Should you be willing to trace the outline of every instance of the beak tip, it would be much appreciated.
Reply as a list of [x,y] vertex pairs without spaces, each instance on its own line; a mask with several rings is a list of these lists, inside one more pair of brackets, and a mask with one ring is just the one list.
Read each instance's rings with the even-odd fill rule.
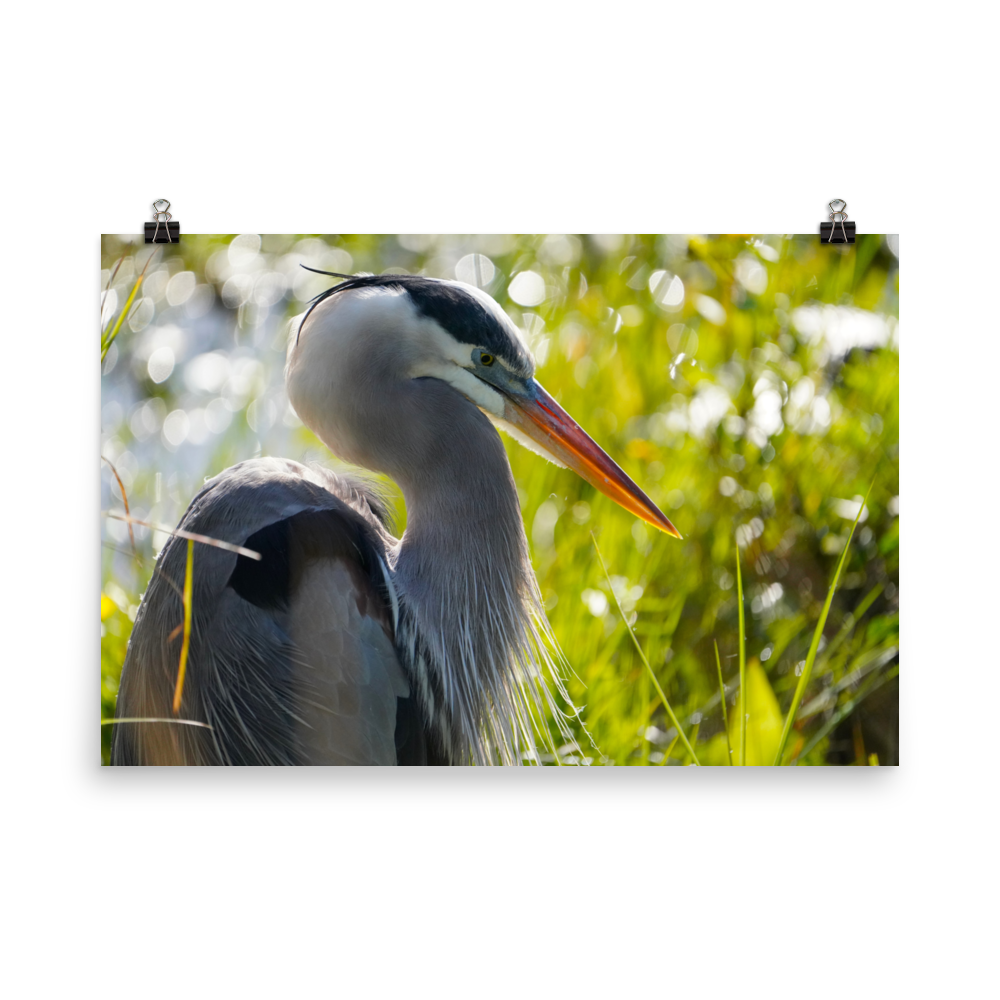
[[683,536],[663,513],[659,509],[654,507],[655,517],[644,517],[644,519],[664,533],[679,540],[683,540]]
[[682,536],[663,513],[537,382],[532,381],[524,398],[512,399],[505,404],[505,420],[544,447],[547,453],[552,454],[597,489],[632,514],[667,534],[680,540]]

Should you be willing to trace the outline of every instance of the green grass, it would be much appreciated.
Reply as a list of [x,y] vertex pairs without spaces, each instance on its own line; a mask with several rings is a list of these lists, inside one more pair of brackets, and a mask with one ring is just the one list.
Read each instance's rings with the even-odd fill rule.
[[850,543],[865,506],[864,501],[859,507],[832,580],[810,644],[804,667],[795,689],[790,707],[787,714],[774,761],[775,765],[781,764],[788,737],[795,720],[804,694],[809,684],[820,642],[834,596],[850,547]]
[[744,767],[747,763],[747,730],[749,718],[749,699],[746,695],[747,690],[746,675],[745,624],[744,597],[738,544],[735,550],[738,621],[739,675],[740,679],[739,726],[739,755],[737,763]]
[[[612,586],[612,582],[596,539],[592,534],[595,548],[604,574],[625,628],[631,638],[635,648],[652,681],[663,707],[680,738],[695,764],[700,764],[693,747],[670,705],[669,701],[647,659],[623,610],[619,599]],[[697,723],[694,728],[694,738],[696,739]]]
[[718,643],[714,642],[715,657],[718,675],[720,694],[720,703],[722,715],[723,728],[725,733],[727,754],[726,760],[728,765],[733,766],[733,752],[728,730],[729,726],[728,715],[726,705],[726,690],[722,674],[721,661],[719,656]]
[[[573,667],[567,689],[599,751],[581,729],[568,748],[550,719],[546,739],[553,762],[635,765],[761,763],[781,760],[803,764],[894,762],[895,730],[882,721],[898,674],[898,354],[893,344],[834,355],[795,310],[834,307],[894,318],[898,313],[898,266],[879,236],[861,236],[855,248],[820,247],[816,238],[628,237],[615,247],[586,238],[566,244],[536,236],[433,241],[385,236],[266,237],[245,272],[229,236],[191,236],[175,247],[164,247],[142,276],[146,254],[105,239],[105,281],[123,303],[101,340],[109,369],[102,382],[106,420],[102,451],[122,475],[137,519],[174,525],[205,477],[258,452],[337,464],[310,431],[286,418],[281,387],[284,324],[306,307],[302,299],[237,304],[227,297],[242,273],[266,291],[263,275],[296,271],[292,253],[313,266],[379,272],[391,267],[442,275],[467,253],[483,252],[497,271],[489,290],[522,327],[538,360],[538,379],[669,516],[685,538],[678,542],[641,523],[576,477],[507,442],[539,585],[558,642]],[[132,617],[153,566],[153,531],[136,527],[137,563],[126,535],[106,521],[102,585],[102,718],[110,718]],[[233,421],[198,444],[169,445],[159,425],[170,412],[204,413],[213,407]],[[153,383],[143,367],[159,326],[171,333],[178,364],[165,382]],[[210,391],[200,387],[187,368],[194,353],[217,351],[230,363],[229,380]],[[507,294],[512,274],[531,269],[544,278],[547,299],[536,307],[518,304]],[[755,436],[771,394],[777,394],[781,426]],[[844,506],[871,485],[865,522],[853,523]],[[120,489],[106,468],[102,509],[121,509]],[[863,760],[855,752],[851,728],[859,718],[866,738]],[[297,287],[304,296],[325,287],[323,278],[306,276]],[[675,274],[684,283],[681,303],[663,299]],[[188,307],[211,296],[214,309],[192,320]],[[186,272],[200,291],[176,305]],[[733,703],[748,692],[743,734]],[[399,529],[405,528],[405,507],[394,493]],[[274,420],[265,428],[256,415],[274,406]],[[597,525],[605,573],[590,538]]]

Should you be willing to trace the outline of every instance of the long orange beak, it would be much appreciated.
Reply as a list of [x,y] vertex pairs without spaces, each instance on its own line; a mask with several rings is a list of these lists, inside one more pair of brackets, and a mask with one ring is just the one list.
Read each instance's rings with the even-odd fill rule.
[[657,528],[677,538],[682,537],[669,520],[643,492],[544,389],[533,379],[528,386],[528,394],[514,399],[507,397],[505,408],[505,420],[536,442],[589,483],[628,511]]

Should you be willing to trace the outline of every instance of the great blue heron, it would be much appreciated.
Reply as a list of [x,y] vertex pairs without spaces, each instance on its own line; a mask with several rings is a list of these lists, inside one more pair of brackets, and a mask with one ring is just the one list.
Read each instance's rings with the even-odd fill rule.
[[[513,322],[492,298],[473,286],[421,276],[333,276],[346,279],[314,300],[290,349],[285,376],[289,398],[301,419],[342,459],[396,480],[405,496],[408,524],[401,540],[389,534],[385,506],[372,485],[354,477],[271,457],[242,462],[206,483],[183,517],[181,528],[249,548],[262,556],[260,562],[216,547],[199,546],[194,561],[192,623],[181,717],[208,723],[210,729],[158,723],[116,724],[112,750],[113,764],[413,764],[518,763],[532,750],[532,714],[551,697],[546,683],[545,622],[530,561],[515,485],[497,426],[549,460],[567,466],[632,513],[676,537],[671,522],[533,378],[534,363]],[[121,718],[170,718],[177,673],[186,543],[174,537],[167,544],[139,609],[122,673],[116,713]]]

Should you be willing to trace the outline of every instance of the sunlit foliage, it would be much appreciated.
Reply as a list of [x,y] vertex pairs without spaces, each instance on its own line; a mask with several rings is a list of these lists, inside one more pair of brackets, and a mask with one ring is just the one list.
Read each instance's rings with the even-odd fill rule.
[[[561,761],[623,764],[689,763],[620,618],[594,552],[592,530],[610,567],[612,586],[702,763],[728,763],[713,642],[718,640],[732,732],[738,717],[736,546],[740,547],[747,621],[748,763],[770,763],[834,568],[863,496],[871,486],[786,756],[807,764],[898,762],[898,238],[862,235],[855,246],[821,246],[816,236],[184,236],[177,247],[158,249],[102,366],[102,453],[118,470],[136,518],[173,526],[205,478],[238,461],[260,454],[337,464],[290,410],[281,380],[286,340],[310,298],[334,281],[301,269],[300,263],[336,272],[410,272],[466,280],[491,292],[519,325],[538,362],[538,378],[672,519],[685,540],[661,536],[572,475],[507,442],[535,565],[551,624],[573,669],[568,688],[581,711],[576,744],[560,747]],[[102,605],[102,716],[110,718],[129,629],[165,535],[136,526],[136,559],[125,524],[105,518]],[[106,236],[102,261],[102,330],[112,329],[153,248]],[[102,509],[122,509],[118,485],[104,462]],[[405,527],[405,509],[397,497],[398,529]]]

